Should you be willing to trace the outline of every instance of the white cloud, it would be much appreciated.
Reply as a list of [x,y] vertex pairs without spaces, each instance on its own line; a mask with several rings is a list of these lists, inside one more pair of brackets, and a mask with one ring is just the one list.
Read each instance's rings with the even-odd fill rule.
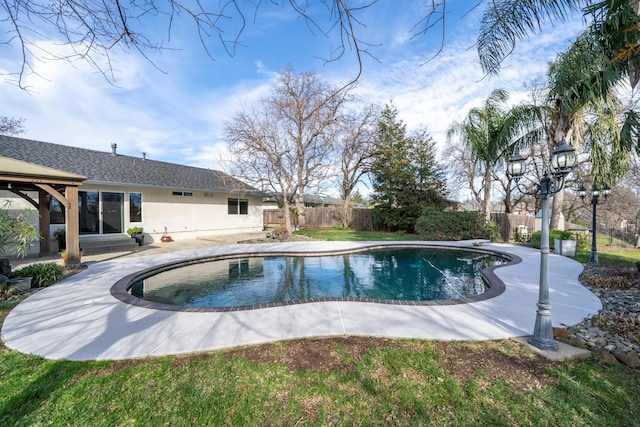
[[[123,54],[114,55],[118,87],[110,85],[103,76],[83,62],[70,63],[51,61],[37,64],[37,71],[49,80],[28,76],[26,82],[33,86],[34,94],[29,94],[9,84],[0,84],[1,115],[26,118],[27,138],[108,151],[112,142],[118,143],[118,152],[139,156],[144,150],[150,158],[206,167],[217,167],[220,152],[224,154],[223,125],[244,105],[250,105],[267,94],[276,72],[268,60],[269,51],[253,50],[234,58],[223,57],[212,63],[196,45],[189,50],[156,53],[151,58],[164,73],[138,55]],[[374,49],[381,63],[365,58],[365,69],[357,91],[369,101],[385,103],[392,99],[410,130],[425,125],[441,144],[444,140],[444,131],[453,119],[461,119],[469,108],[476,106],[496,87],[507,88],[514,103],[526,96],[523,84],[534,78],[544,76],[548,62],[578,29],[574,22],[553,28],[518,45],[514,56],[506,62],[507,68],[497,77],[483,78],[475,50],[469,49],[473,44],[477,23],[470,19],[450,23],[463,28],[447,40],[446,51],[425,64],[431,39],[408,39],[413,17],[405,15],[385,25],[385,15],[372,22],[370,32],[388,38],[387,44]],[[342,84],[355,75],[353,57],[321,67],[318,72],[333,83]],[[290,58],[297,59],[296,71],[305,71],[320,63],[312,51],[293,51]],[[19,63],[0,57],[0,70],[12,70]]]
[[379,103],[386,103],[391,99],[398,109],[400,118],[405,122],[409,130],[426,126],[440,145],[444,144],[446,128],[455,120],[461,120],[470,108],[478,106],[496,87],[508,90],[512,104],[527,99],[528,95],[525,85],[535,79],[543,79],[546,74],[548,62],[555,58],[557,52],[565,47],[573,35],[577,34],[581,27],[581,23],[576,21],[561,27],[547,28],[542,36],[535,36],[525,42],[519,43],[514,52],[504,63],[504,68],[498,76],[486,76],[482,73],[476,51],[468,48],[474,43],[475,31],[459,37],[454,41],[450,41],[446,50],[433,59],[425,63],[423,58],[414,56],[400,60],[368,74],[368,78],[360,83],[359,92],[366,98]]

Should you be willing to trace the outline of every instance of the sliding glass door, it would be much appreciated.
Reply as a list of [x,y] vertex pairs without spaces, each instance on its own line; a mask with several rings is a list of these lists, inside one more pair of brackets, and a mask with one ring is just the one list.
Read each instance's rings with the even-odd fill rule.
[[124,197],[124,193],[108,192],[86,191],[79,191],[80,234],[110,234],[123,232],[123,217]]

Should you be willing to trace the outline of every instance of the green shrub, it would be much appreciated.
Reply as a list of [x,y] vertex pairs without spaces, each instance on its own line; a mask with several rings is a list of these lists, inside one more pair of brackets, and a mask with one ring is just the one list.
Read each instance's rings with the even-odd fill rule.
[[517,243],[526,243],[529,238],[530,237],[528,233],[521,233],[517,227],[513,229],[513,240]]
[[[554,249],[554,239],[567,240],[573,240],[574,238],[572,231],[566,231],[555,229],[549,230],[549,245],[550,249]],[[540,249],[541,243],[541,231],[535,231],[531,236],[530,242],[532,247]]]
[[131,235],[135,233],[140,234],[138,233],[143,233],[143,227],[130,227],[132,228],[128,228],[126,232],[127,232],[127,234]]
[[422,211],[422,215],[417,219],[415,228],[417,233],[429,240],[457,240],[480,239],[488,239],[494,241],[500,238],[493,222],[485,220],[483,213],[479,212],[461,212],[453,211],[445,212],[435,207],[427,207]]
[[40,263],[29,265],[13,271],[13,277],[32,277],[32,287],[36,288],[49,286],[62,278],[64,271],[64,267],[54,262],[49,262],[45,263]]
[[591,246],[591,240],[588,234],[579,234],[578,236],[578,240],[577,249],[585,249]]

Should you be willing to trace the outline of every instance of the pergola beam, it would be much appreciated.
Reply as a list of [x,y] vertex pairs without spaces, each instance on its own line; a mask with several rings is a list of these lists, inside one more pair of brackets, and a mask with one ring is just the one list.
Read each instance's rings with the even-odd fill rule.
[[[41,245],[41,255],[43,251],[43,247],[50,251],[50,240],[49,236],[50,222],[49,218],[50,212],[49,195],[56,198],[65,208],[65,218],[67,253],[67,264],[74,265],[80,263],[79,222],[79,210],[78,206],[79,194],[78,188],[88,177],[6,157],[0,155],[0,188],[4,189],[19,196],[37,208],[39,213],[39,228],[43,241]],[[39,196],[37,202],[25,193],[29,191],[37,191]],[[2,188],[5,182],[7,187]],[[64,187],[64,196],[61,192]]]

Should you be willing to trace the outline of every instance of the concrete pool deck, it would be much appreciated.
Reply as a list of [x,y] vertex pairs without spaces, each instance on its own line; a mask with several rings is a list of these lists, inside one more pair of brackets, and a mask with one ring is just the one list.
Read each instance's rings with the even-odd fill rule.
[[[307,337],[352,335],[447,340],[478,340],[511,338],[531,335],[534,326],[538,294],[540,251],[516,245],[484,243],[481,248],[515,255],[521,259],[521,263],[495,268],[494,273],[507,286],[503,293],[491,299],[463,304],[418,306],[342,301],[317,302],[243,311],[219,312],[195,312],[155,310],[127,304],[113,297],[109,291],[116,281],[136,271],[167,263],[210,256],[229,255],[254,252],[305,253],[350,250],[372,246],[425,244],[473,248],[473,242],[339,242],[310,241],[304,242],[218,245],[143,256],[122,257],[91,263],[86,270],[34,294],[15,307],[5,319],[2,329],[2,339],[7,347],[51,359],[86,360],[123,359],[209,351],[231,347]],[[563,256],[550,254],[550,297],[553,326],[558,327],[580,323],[584,318],[596,314],[602,307],[600,300],[578,282],[578,277],[583,268],[581,264]]]

